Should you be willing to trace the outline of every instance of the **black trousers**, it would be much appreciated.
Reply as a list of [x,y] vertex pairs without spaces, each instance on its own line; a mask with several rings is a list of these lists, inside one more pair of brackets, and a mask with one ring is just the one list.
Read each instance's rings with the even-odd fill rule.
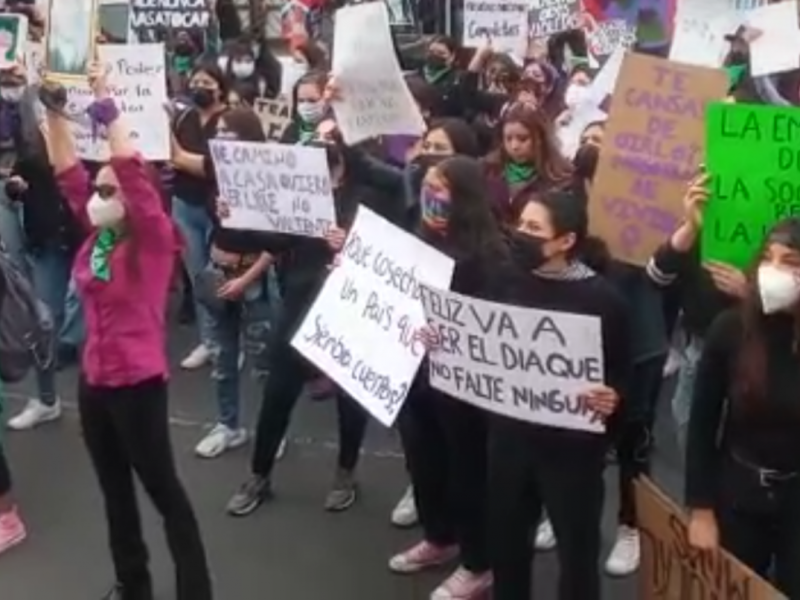
[[486,512],[487,414],[465,403],[448,397],[430,388],[422,376],[418,376],[400,414],[398,424],[406,456],[407,467],[413,488],[418,515],[426,541],[440,545],[459,544],[462,565],[476,574],[489,570]]
[[11,472],[1,444],[0,447],[0,499],[11,492],[12,486]]
[[[270,347],[269,372],[263,390],[263,397],[256,428],[256,436],[251,463],[252,473],[266,477],[271,476],[278,449],[287,432],[292,412],[310,375],[314,372],[313,368],[290,344],[293,335],[304,317],[316,294],[317,286],[299,287],[284,287],[283,308],[273,329],[272,340]],[[338,389],[336,397],[339,437],[338,467],[351,472],[356,467],[369,419],[369,415],[357,402]]]
[[604,497],[605,439],[598,437],[597,441],[558,439],[562,432],[533,427],[528,424],[497,417],[492,420],[489,436],[489,521],[491,561],[494,577],[493,600],[530,600],[532,592],[531,584],[533,535],[545,509],[558,540],[557,551],[560,567],[558,600],[598,600],[601,596],[599,562],[601,539],[601,520]]
[[135,473],[163,520],[166,537],[176,567],[177,599],[182,600],[211,600],[212,590],[203,543],[193,509],[177,473],[171,445],[168,418],[168,394],[166,381],[159,377],[126,387],[111,388],[90,386],[81,378],[78,393],[80,418],[84,439],[98,479],[104,499],[111,552],[118,582],[125,587],[125,600],[149,600],[153,596],[148,566],[149,554],[143,539],[141,520],[133,479]]
[[619,470],[619,487],[620,503],[618,517],[618,524],[636,527],[637,519],[633,481],[642,475],[649,474],[651,456],[654,442],[653,431],[657,403],[663,382],[663,369],[667,355],[659,355],[634,366],[627,403],[617,418],[613,420],[612,432]]
[[721,545],[762,577],[769,580],[771,574],[777,588],[791,600],[800,599],[800,475],[783,481],[774,481],[764,485],[761,481],[756,470],[729,457],[723,463],[720,480],[720,492],[715,511],[719,527]]

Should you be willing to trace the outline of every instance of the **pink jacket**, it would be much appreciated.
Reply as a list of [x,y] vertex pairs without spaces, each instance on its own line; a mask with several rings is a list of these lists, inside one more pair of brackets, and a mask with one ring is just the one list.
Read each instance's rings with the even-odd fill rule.
[[[166,308],[178,242],[170,217],[164,210],[160,196],[148,177],[145,164],[140,157],[130,158],[112,158],[110,164],[115,173],[125,200],[126,220],[129,236],[120,241],[109,257],[111,280],[107,282],[98,279],[92,275],[90,260],[97,233],[90,235],[78,252],[73,268],[73,274],[84,311],[86,326],[86,341],[83,353],[82,373],[90,385],[109,387],[129,386],[151,378],[168,375],[168,362],[166,352]],[[92,193],[88,174],[82,164],[78,163],[58,175],[58,183],[71,208],[83,226],[92,231],[86,211],[86,205]],[[136,253],[135,259],[128,258],[131,251]]]

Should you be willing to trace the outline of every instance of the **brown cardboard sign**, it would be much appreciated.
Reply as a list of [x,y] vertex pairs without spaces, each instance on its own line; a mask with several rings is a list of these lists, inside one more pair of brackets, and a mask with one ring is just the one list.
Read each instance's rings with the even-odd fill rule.
[[624,58],[611,103],[610,112],[589,205],[591,231],[606,241],[614,257],[626,262],[639,265],[646,264],[653,252],[677,227],[683,215],[683,197],[688,183],[696,173],[703,160],[706,104],[725,97],[728,87],[727,75],[722,70],[685,65],[654,57],[628,52]]
[[641,541],[641,563],[639,573],[639,600],[786,600],[785,596],[725,551],[702,552],[689,546],[686,515],[649,479],[641,479],[634,483]]
[[271,141],[279,141],[291,121],[291,116],[290,103],[282,99],[266,99],[260,98],[256,100],[254,108],[262,123],[266,137]]

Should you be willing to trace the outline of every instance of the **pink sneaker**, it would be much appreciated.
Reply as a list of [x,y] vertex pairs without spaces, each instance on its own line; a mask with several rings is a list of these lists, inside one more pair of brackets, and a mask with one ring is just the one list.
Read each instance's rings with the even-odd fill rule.
[[439,546],[423,540],[410,548],[392,557],[389,562],[389,568],[394,572],[402,574],[416,573],[422,570],[442,565],[448,563],[456,557],[458,553],[458,549],[456,545],[446,546]]
[[0,515],[0,554],[6,552],[26,539],[27,533],[24,525],[18,514],[16,508],[14,508]]
[[492,574],[488,571],[483,573],[477,574],[470,571],[461,566],[459,566],[452,575],[443,582],[431,595],[430,600],[476,600],[480,598],[484,598],[491,587],[493,582]]

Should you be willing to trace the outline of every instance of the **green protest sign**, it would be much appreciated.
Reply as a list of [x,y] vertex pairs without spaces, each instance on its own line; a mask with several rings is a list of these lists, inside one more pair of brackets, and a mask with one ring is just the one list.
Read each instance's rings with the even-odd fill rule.
[[706,114],[706,168],[711,176],[710,198],[704,211],[701,245],[701,254],[704,261],[711,260],[723,262],[739,268],[747,267],[754,259],[766,233],[773,224],[787,217],[800,215],[800,109],[793,107],[781,107],[741,104],[715,103],[708,106]]

